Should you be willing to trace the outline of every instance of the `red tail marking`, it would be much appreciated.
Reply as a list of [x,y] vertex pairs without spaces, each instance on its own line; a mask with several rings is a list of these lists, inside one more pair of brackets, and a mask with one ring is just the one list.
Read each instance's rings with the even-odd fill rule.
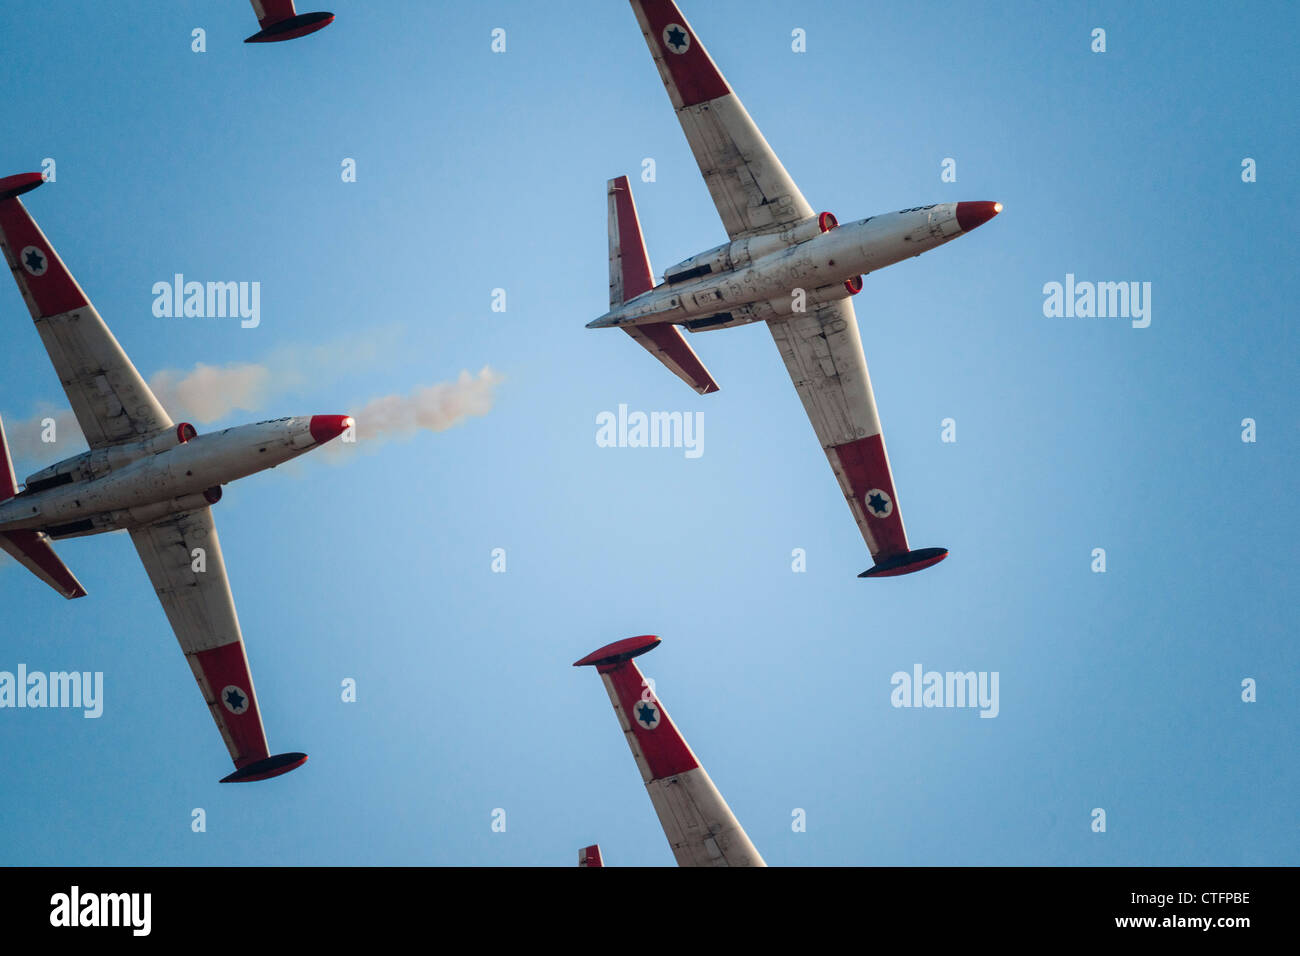
[[18,494],[18,488],[2,420],[0,422],[0,501],[8,500]]
[[615,197],[619,236],[620,258],[622,272],[624,301],[630,300],[652,289],[654,282],[646,248],[628,178],[624,176],[615,180]]

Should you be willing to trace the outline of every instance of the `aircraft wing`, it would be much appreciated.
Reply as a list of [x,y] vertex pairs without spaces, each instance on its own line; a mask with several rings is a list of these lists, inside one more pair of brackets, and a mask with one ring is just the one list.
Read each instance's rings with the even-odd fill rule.
[[176,514],[129,533],[237,769],[222,782],[265,779],[293,769],[307,760],[305,753],[270,756],[216,530],[209,508]]
[[265,26],[288,20],[296,15],[294,0],[251,0],[251,5],[260,25]]
[[942,560],[948,552],[940,547],[911,551],[906,535],[852,301],[846,298],[791,317],[767,322],[817,436],[829,460],[854,518],[877,564],[859,576],[890,576],[916,571]]
[[630,0],[673,106],[731,240],[771,231],[812,216],[813,211],[682,14],[672,0]]
[[673,853],[679,866],[766,866],[723,797],[657,699],[653,688],[631,659],[655,648],[661,639],[648,634],[612,643],[575,662],[575,666],[595,666],[604,684]]
[[41,184],[40,173],[29,173],[0,179],[0,244],[85,437],[91,449],[143,438],[174,424],[17,196]]

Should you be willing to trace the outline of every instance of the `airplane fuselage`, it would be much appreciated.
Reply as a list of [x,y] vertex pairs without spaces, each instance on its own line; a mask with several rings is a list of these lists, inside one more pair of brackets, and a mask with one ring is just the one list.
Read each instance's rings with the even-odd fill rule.
[[148,524],[167,515],[206,506],[220,500],[221,485],[283,463],[341,434],[353,423],[347,416],[303,416],[268,421],[185,438],[182,425],[132,445],[92,450],[41,471],[28,479],[27,490],[0,504],[0,531],[38,529],[56,538],[94,534]]
[[779,318],[855,294],[864,275],[942,245],[966,231],[959,222],[958,206],[978,204],[941,203],[899,211],[826,228],[815,217],[776,233],[755,236],[719,246],[666,270],[664,282],[589,324],[589,328],[675,322],[694,332]]

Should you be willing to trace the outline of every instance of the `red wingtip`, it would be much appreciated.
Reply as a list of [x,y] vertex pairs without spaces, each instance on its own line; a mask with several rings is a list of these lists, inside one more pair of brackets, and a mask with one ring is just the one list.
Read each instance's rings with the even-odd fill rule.
[[35,189],[45,181],[42,173],[36,172],[28,172],[0,178],[0,201],[13,198]]
[[269,779],[289,772],[303,765],[308,760],[308,755],[300,752],[293,752],[268,757],[251,763],[223,778],[219,782],[251,782]]
[[861,578],[901,576],[928,568],[945,559],[948,555],[948,550],[943,548],[925,548],[902,553],[889,558],[883,558],[877,564],[857,576]]
[[983,201],[974,202],[957,202],[956,215],[959,226],[963,232],[969,232],[986,222],[1001,212],[1003,208],[1001,202]]
[[245,39],[244,43],[259,43],[280,42],[305,36],[318,31],[331,24],[335,18],[332,13],[323,11],[296,15],[267,25],[259,32]]
[[310,432],[314,440],[319,444],[326,443],[355,425],[351,416],[341,415],[317,415],[311,417],[310,426]]
[[642,635],[625,639],[606,645],[574,663],[574,667],[625,661],[650,651],[662,641],[659,637],[652,635]]

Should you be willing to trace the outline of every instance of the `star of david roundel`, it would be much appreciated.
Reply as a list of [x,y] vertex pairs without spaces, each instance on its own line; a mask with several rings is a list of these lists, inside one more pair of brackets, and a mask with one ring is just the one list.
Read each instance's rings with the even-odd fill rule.
[[893,512],[893,504],[892,499],[887,493],[880,489],[872,489],[864,495],[864,503],[867,510],[874,518],[886,518]]
[[249,697],[240,686],[228,685],[220,692],[220,698],[223,705],[230,713],[237,715],[243,714],[248,710],[251,702]]
[[633,707],[633,716],[637,723],[646,730],[653,730],[659,725],[661,718],[661,712],[656,703],[644,700],[638,700]]
[[689,32],[679,24],[671,23],[663,30],[663,41],[666,48],[676,54],[684,54],[690,47],[691,40]]
[[34,246],[25,246],[18,257],[24,268],[32,276],[42,276],[48,269],[49,263],[48,256],[41,250]]

